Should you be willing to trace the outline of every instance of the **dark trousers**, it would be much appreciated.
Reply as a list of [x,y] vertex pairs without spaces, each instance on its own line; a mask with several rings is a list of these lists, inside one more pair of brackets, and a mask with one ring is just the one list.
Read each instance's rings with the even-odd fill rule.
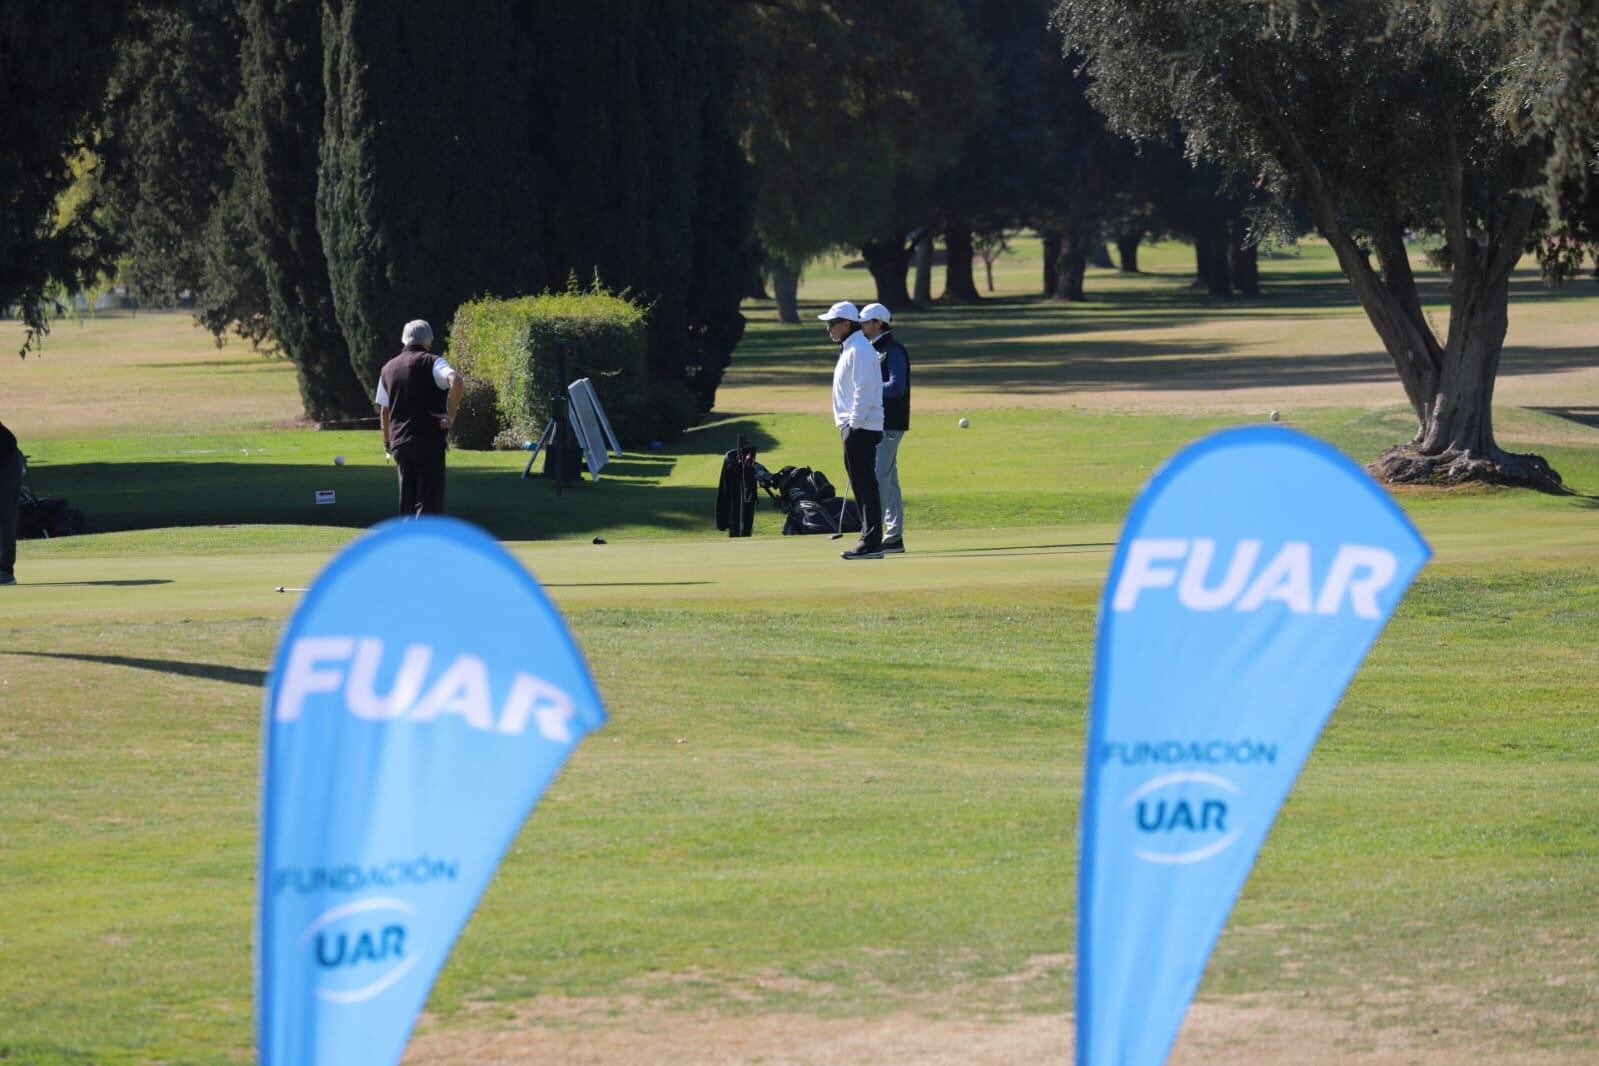
[[8,575],[13,573],[15,567],[20,498],[23,472],[23,462],[20,452],[15,452],[8,459],[0,460],[0,574]]
[[399,513],[401,517],[412,517],[428,514],[441,515],[444,511],[446,466],[444,450],[408,442],[395,447],[392,454],[397,468],[399,481]]
[[876,469],[876,453],[883,436],[881,431],[857,429],[851,431],[844,443],[844,459],[852,496],[856,501],[861,521],[859,548],[875,551],[881,548],[883,519]]

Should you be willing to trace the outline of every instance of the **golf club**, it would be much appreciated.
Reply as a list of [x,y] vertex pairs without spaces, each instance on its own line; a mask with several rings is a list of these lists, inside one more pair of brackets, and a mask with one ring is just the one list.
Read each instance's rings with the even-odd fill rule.
[[279,593],[293,592],[298,593],[308,592],[308,588],[291,587],[281,586],[275,586],[275,591]]
[[846,482],[844,488],[843,503],[841,506],[840,513],[835,532],[831,534],[829,539],[835,541],[839,539],[844,535],[843,524],[845,517],[845,513],[849,499],[850,486],[848,482],[847,469],[846,463]]

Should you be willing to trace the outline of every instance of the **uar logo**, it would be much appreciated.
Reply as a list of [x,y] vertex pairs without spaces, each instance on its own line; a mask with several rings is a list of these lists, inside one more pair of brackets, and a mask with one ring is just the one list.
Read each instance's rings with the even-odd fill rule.
[[370,1000],[400,981],[420,961],[412,945],[406,943],[409,927],[405,920],[416,915],[416,908],[402,899],[388,897],[375,897],[333,907],[311,922],[302,935],[301,944],[310,950],[317,977],[316,996],[330,1003],[351,1004]]
[[1124,809],[1132,813],[1137,831],[1146,846],[1135,847],[1134,854],[1141,860],[1163,864],[1185,864],[1203,861],[1223,852],[1238,839],[1242,830],[1236,826],[1230,799],[1240,793],[1231,781],[1214,774],[1195,772],[1183,772],[1158,777],[1135,789],[1124,802]]

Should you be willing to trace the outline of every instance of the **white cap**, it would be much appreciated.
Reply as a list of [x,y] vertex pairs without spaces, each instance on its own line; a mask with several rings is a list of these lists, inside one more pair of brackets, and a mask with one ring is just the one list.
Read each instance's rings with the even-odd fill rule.
[[841,319],[856,322],[861,321],[861,315],[854,304],[848,301],[841,301],[831,306],[828,311],[816,317],[820,320],[826,322]]
[[883,304],[874,302],[861,309],[861,321],[877,320],[887,324],[891,321],[890,311]]
[[429,343],[435,338],[430,325],[424,320],[413,320],[405,325],[402,334],[402,345],[424,345]]

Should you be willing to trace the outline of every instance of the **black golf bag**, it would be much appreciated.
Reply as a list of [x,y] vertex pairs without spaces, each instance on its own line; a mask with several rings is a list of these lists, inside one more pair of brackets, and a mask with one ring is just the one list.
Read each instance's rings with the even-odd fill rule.
[[747,537],[752,534],[754,513],[757,497],[758,472],[763,470],[755,460],[756,449],[740,435],[737,447],[725,454],[719,482],[716,504],[716,528],[727,531],[730,537]]
[[86,534],[91,530],[83,513],[64,499],[37,497],[24,487],[19,500],[17,534],[19,539],[37,539]]
[[861,527],[858,512],[852,500],[847,503],[837,496],[835,488],[822,472],[806,467],[784,467],[774,475],[757,465],[757,482],[772,500],[775,507],[787,516],[782,532],[786,535],[799,535],[821,533],[858,532]]

